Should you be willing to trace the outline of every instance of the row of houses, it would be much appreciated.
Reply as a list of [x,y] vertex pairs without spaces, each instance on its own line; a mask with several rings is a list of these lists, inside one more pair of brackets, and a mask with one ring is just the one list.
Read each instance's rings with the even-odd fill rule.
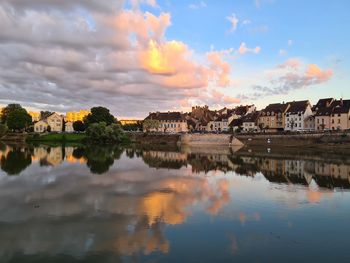
[[284,131],[313,131],[336,130],[345,130],[350,129],[350,100],[337,99],[331,98],[325,98],[318,101],[316,105],[312,105],[309,100],[287,102],[270,104],[259,112],[254,105],[239,106],[232,109],[224,108],[220,110],[210,110],[208,106],[200,107],[201,106],[192,107],[192,111],[188,113],[176,112],[158,112],[150,113],[145,119],[143,128],[145,132],[166,132],[170,133],[187,132],[227,132],[231,130],[235,131],[252,132],[267,131],[271,132]]

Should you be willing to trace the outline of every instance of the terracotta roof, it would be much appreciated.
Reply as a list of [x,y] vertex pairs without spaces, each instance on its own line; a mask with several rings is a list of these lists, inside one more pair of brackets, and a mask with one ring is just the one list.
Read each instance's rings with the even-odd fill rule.
[[303,100],[305,101],[297,101],[289,102],[290,106],[288,110],[287,111],[288,113],[293,114],[304,113],[306,110],[308,105],[310,105],[310,102],[307,100]]
[[185,120],[184,116],[179,112],[153,112],[155,113],[150,113],[149,116],[146,117],[145,120],[151,120],[168,121],[181,121]]

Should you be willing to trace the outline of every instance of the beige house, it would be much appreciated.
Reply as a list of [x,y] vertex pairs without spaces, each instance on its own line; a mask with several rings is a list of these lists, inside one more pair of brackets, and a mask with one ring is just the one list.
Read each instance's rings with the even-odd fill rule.
[[90,112],[89,110],[79,110],[81,111],[73,112],[67,112],[66,114],[66,118],[65,116],[66,121],[71,122],[79,121],[83,121],[84,119]]
[[34,131],[40,133],[48,131],[53,132],[62,132],[63,128],[63,117],[60,115],[56,113],[54,113],[45,119],[39,121],[34,124]]
[[330,130],[331,128],[331,117],[333,105],[335,101],[333,98],[326,98],[324,99],[320,99],[317,104],[313,107],[313,113],[315,117],[315,130],[319,131],[324,130]]
[[42,133],[47,131],[48,125],[48,123],[46,121],[42,120],[39,121],[34,124],[34,131],[38,133]]
[[330,120],[331,122],[330,127],[331,125],[331,130],[345,130],[350,128],[349,123],[350,125],[350,100],[340,100],[335,103],[336,104],[333,109],[332,112]]
[[154,113],[150,113],[148,117],[146,117],[143,123],[143,128],[144,132],[159,132],[172,133],[187,132],[189,131],[187,121],[184,115],[179,112],[156,112]]
[[286,113],[290,106],[290,104],[278,103],[274,104],[269,104],[266,108],[262,110],[259,118],[258,125],[260,127],[267,130],[272,131],[284,130],[285,126],[285,117]]
[[30,111],[28,113],[31,117],[32,118],[32,122],[36,122],[40,120],[40,114],[41,116],[40,112],[36,112]]
[[261,113],[259,111],[255,111],[257,112],[250,113],[243,117],[242,119],[242,123],[243,131],[248,132],[253,132],[258,131],[261,129],[258,127],[258,123],[259,117]]
[[47,117],[46,121],[50,127],[51,128],[51,132],[62,132],[63,128],[63,117],[60,115],[56,113],[54,113]]

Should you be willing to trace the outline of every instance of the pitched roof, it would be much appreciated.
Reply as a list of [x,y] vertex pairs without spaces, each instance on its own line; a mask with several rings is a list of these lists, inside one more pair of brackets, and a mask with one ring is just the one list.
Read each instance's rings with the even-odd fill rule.
[[243,123],[246,122],[256,122],[258,119],[261,113],[260,111],[255,111],[255,112],[248,114],[242,118]]
[[150,113],[149,116],[146,117],[145,120],[151,120],[168,121],[180,121],[185,120],[184,116],[179,112],[153,112],[155,113]]
[[278,113],[283,113],[288,109],[289,105],[288,103],[284,104],[286,103],[280,104],[282,103],[275,103],[273,104],[269,104],[266,108],[261,111],[263,113],[271,112]]
[[309,105],[310,105],[310,102],[307,100],[303,100],[305,101],[297,101],[289,102],[290,106],[288,110],[287,111],[288,113],[293,114],[304,113]]
[[228,125],[231,127],[237,127],[242,125],[243,123],[243,122],[242,118],[238,118],[240,119],[236,119],[232,120],[230,124]]
[[337,104],[333,107],[333,109],[332,113],[338,114],[345,113],[349,113],[350,109],[350,100],[342,100],[338,101],[335,101],[337,102],[333,104]]

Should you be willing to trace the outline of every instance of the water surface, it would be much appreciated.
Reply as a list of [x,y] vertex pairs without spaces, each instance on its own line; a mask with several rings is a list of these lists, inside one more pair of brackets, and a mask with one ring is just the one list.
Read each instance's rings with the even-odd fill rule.
[[264,149],[196,148],[145,150],[133,148],[123,149],[115,147],[58,147],[10,146],[0,145],[0,262],[350,262],[350,253],[348,247],[350,243],[350,193],[350,157],[325,152],[305,153],[298,151],[278,151]]

